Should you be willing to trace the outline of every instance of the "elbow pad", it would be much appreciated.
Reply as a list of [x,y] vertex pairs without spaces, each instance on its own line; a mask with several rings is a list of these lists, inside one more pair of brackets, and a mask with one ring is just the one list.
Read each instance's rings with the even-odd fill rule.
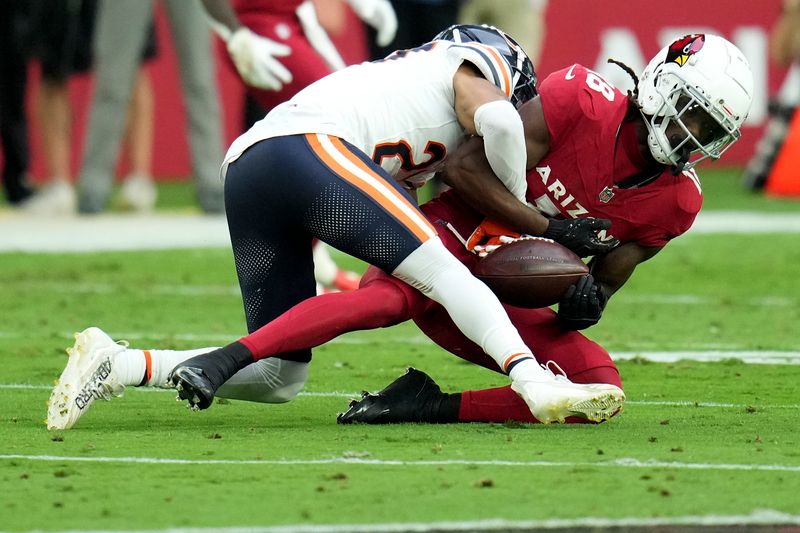
[[474,115],[474,121],[477,133],[484,139],[485,152],[489,163],[493,171],[511,193],[519,200],[524,203],[527,189],[526,174],[527,153],[526,148],[524,130],[520,115],[509,101],[503,100],[496,100],[484,104],[478,107]]

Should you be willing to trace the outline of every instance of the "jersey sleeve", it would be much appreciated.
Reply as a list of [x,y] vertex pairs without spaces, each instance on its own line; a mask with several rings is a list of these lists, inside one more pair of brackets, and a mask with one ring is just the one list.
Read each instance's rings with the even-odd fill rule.
[[493,47],[473,42],[467,43],[452,43],[448,49],[448,54],[460,62],[467,61],[474,65],[486,79],[498,87],[510,99],[513,89],[513,74],[510,66],[501,54]]
[[[681,235],[690,229],[693,224],[702,205],[703,198],[699,180],[694,170],[689,170],[676,177],[668,176],[674,181],[659,200],[650,204],[647,215],[648,223],[641,224],[635,240],[640,245],[650,247],[663,247],[671,240]],[[666,179],[666,174],[658,179]]]
[[[608,119],[608,114],[616,108],[618,99],[626,97],[620,91],[609,84],[595,73],[578,64],[574,64],[570,67],[554,72],[545,78],[539,86],[539,93],[545,119],[551,138],[551,147],[556,146],[569,137],[572,131],[582,123],[587,125],[586,121],[599,122]],[[597,79],[588,79],[589,73]]]

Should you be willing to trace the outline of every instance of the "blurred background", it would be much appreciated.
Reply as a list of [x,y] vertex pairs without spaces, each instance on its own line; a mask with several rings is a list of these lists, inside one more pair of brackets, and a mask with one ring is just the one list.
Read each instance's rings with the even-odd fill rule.
[[[749,190],[762,190],[785,135],[796,102],[800,96],[800,76],[792,47],[791,41],[800,30],[781,18],[782,0],[705,0],[701,3],[669,7],[657,0],[587,2],[580,0],[497,2],[438,0],[393,0],[400,27],[394,42],[380,50],[373,45],[374,31],[362,23],[345,0],[314,0],[321,25],[327,30],[347,65],[382,56],[385,52],[426,42],[439,30],[456,21],[495,23],[518,39],[533,57],[540,80],[554,70],[578,62],[599,72],[623,89],[631,87],[630,78],[620,69],[605,62],[610,57],[623,61],[640,73],[649,58],[677,35],[693,32],[713,32],[728,38],[747,55],[756,79],[755,100],[740,141],[725,155],[724,166],[737,168],[736,186]],[[68,125],[55,124],[54,113],[48,111],[48,83],[43,89],[42,64],[48,54],[36,38],[48,30],[35,21],[22,31],[17,27],[4,39],[30,39],[32,44],[27,51],[24,102],[30,156],[27,171],[30,184],[40,188],[57,180],[73,183],[80,171],[95,78],[91,63],[67,73],[61,83],[68,96]],[[144,57],[135,94],[142,90],[151,103],[153,115],[149,172],[157,183],[189,182],[193,171],[187,132],[186,112],[180,81],[178,60],[166,10],[162,2],[155,2],[151,53]],[[211,48],[221,120],[223,149],[244,130],[247,117],[244,86],[231,69],[223,68],[226,51],[217,37]],[[53,156],[48,155],[48,133],[68,140],[68,169],[54,169]],[[116,181],[136,170],[135,153],[122,148],[114,172]],[[92,9],[96,2],[68,0],[60,2],[45,2],[45,19],[57,18],[54,5],[63,4],[73,11]],[[791,197],[800,194],[800,185],[784,184],[769,192]],[[78,20],[75,27],[65,27],[61,31],[82,33],[87,39],[93,32]],[[16,83],[4,67],[0,80],[6,92]],[[6,0],[1,9],[12,12],[15,1]],[[4,155],[8,154],[8,136],[3,135]],[[118,113],[137,113],[135,105]],[[16,2],[29,7],[37,2]]]

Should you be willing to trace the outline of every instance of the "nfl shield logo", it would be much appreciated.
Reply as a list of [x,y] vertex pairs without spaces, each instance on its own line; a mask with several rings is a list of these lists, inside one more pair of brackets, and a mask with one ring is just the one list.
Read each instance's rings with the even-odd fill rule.
[[599,200],[603,203],[607,203],[613,198],[614,194],[614,193],[611,187],[607,186],[599,193]]

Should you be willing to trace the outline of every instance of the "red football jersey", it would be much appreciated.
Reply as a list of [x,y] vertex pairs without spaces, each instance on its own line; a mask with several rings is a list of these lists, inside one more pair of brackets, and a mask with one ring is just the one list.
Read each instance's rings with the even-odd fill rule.
[[640,171],[641,163],[630,159],[618,139],[618,131],[628,108],[627,96],[611,85],[595,72],[577,64],[548,76],[540,85],[539,90],[544,114],[551,137],[548,154],[528,173],[528,200],[548,216],[560,218],[596,217],[611,219],[612,227],[603,238],[615,237],[622,242],[635,242],[645,246],[662,247],[671,239],[685,232],[692,224],[702,204],[702,194],[699,180],[693,169],[674,176],[668,168],[655,181],[639,188],[622,189],[613,184]]
[[297,8],[304,0],[234,0],[233,6],[238,15],[250,12],[267,13],[274,15],[283,14],[293,14]]
[[[269,110],[292,97],[302,89],[330,73],[330,69],[319,54],[311,45],[303,31],[295,10],[304,0],[237,0],[233,5],[241,23],[257,34],[279,42],[289,47],[291,51],[289,56],[277,58],[291,73],[293,78],[292,82],[284,85],[280,91],[267,90],[248,86],[248,91],[260,104],[265,110]],[[224,66],[238,78],[238,73],[223,43],[219,40],[220,53]]]

